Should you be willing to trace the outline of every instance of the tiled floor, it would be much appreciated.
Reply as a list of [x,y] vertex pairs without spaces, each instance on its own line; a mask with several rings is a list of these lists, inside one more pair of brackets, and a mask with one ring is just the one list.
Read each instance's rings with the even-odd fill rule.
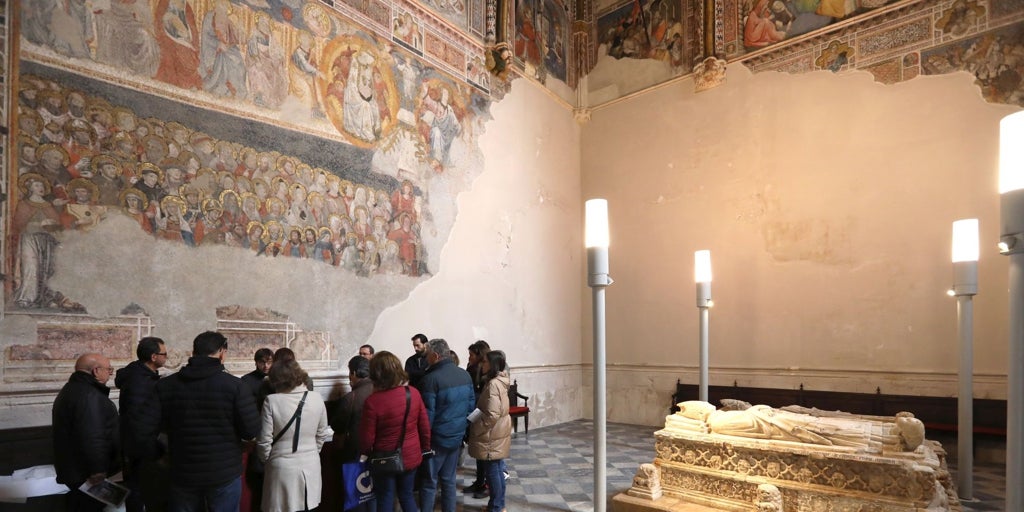
[[[507,508],[509,512],[548,511],[588,512],[593,510],[593,423],[584,419],[554,426],[535,429],[527,436],[521,432],[513,438],[509,467],[511,475],[507,483]],[[634,474],[639,464],[652,461],[654,457],[654,427],[609,424],[607,428],[607,499],[629,488]],[[1005,487],[1004,467],[1000,464],[975,463],[975,501],[964,504],[964,511],[974,512],[1003,510]],[[488,499],[475,499],[460,492],[459,510],[484,510]],[[465,465],[459,469],[460,488],[471,483],[474,475],[473,461],[467,457]],[[948,449],[950,454],[956,454],[955,449]],[[955,473],[952,461],[949,469]]]

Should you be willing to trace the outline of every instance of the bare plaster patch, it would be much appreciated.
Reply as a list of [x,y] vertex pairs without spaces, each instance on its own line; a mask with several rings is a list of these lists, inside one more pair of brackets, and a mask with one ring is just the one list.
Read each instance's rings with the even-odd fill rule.
[[196,333],[216,328],[216,310],[219,306],[239,304],[278,311],[303,328],[330,331],[335,347],[355,347],[367,338],[379,311],[406,298],[411,289],[426,278],[380,275],[364,278],[317,261],[302,259],[257,257],[250,251],[222,246],[189,248],[183,244],[157,240],[132,227],[133,220],[115,214],[89,233],[69,233],[62,242],[57,259],[57,273],[51,281],[53,287],[83,304],[93,317],[117,316],[130,302],[139,305],[149,314],[156,326],[154,333],[179,348],[188,346]]

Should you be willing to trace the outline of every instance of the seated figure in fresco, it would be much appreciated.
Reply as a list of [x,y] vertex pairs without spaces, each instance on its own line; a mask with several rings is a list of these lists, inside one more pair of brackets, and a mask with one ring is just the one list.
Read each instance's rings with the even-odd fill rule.
[[718,410],[710,403],[698,401],[689,401],[678,404],[680,411],[666,419],[666,429],[726,435],[747,438],[853,448],[859,451],[879,452],[884,451],[913,451],[924,441],[924,425],[910,413],[901,413],[891,421],[845,414],[816,414],[778,409],[765,405],[755,405],[743,410]]
[[748,48],[761,48],[780,41],[786,38],[786,33],[777,27],[768,0],[757,0],[754,6],[747,15],[744,27],[744,45]]

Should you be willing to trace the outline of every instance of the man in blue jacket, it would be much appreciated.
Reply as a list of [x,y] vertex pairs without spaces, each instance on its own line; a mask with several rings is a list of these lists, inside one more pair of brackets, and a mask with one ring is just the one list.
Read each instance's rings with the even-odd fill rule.
[[[259,432],[259,418],[252,393],[239,378],[226,372],[223,363],[228,346],[225,335],[208,331],[198,335],[193,341],[193,355],[182,370],[157,382],[157,395],[160,406],[150,425],[161,425],[168,435],[170,462],[170,509],[182,511],[237,512],[241,493],[242,458],[242,440],[253,440]],[[149,426],[154,435],[156,429]]]
[[450,360],[450,349],[445,339],[432,339],[425,346],[425,357],[429,365],[418,386],[428,413],[431,429],[431,449],[436,453],[427,460],[428,472],[421,483],[420,494],[420,510],[433,511],[439,481],[441,490],[442,512],[454,512],[456,508],[456,474],[459,450],[467,428],[467,416],[473,411],[475,403],[472,379],[467,371],[460,368]]

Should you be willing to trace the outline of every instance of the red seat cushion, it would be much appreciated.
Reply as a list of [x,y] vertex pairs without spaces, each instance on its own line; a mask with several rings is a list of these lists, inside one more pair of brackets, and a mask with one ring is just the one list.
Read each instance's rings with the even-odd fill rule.
[[509,409],[509,413],[510,415],[519,414],[524,414],[529,412],[530,410],[528,407],[518,406],[514,407],[510,407]]

